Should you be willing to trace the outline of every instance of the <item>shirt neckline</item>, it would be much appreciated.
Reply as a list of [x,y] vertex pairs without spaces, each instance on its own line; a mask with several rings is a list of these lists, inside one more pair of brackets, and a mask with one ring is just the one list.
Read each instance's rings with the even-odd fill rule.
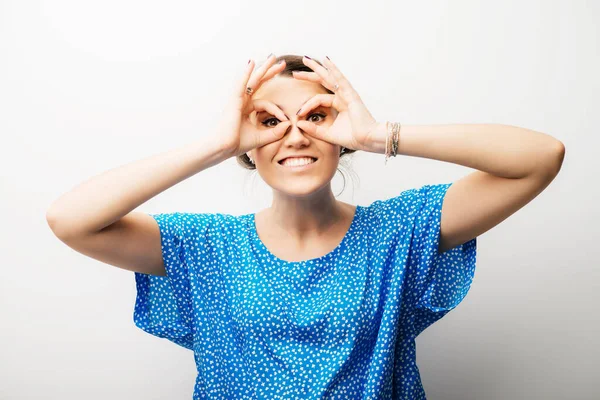
[[255,222],[255,217],[256,213],[248,214],[248,232],[252,243],[257,250],[268,258],[274,263],[292,265],[302,265],[316,263],[326,262],[338,255],[347,245],[347,243],[356,230],[358,225],[359,217],[363,211],[363,207],[357,204],[350,226],[339,244],[332,250],[328,253],[322,256],[305,260],[297,261],[289,261],[279,258],[270,251],[262,241],[258,235]]

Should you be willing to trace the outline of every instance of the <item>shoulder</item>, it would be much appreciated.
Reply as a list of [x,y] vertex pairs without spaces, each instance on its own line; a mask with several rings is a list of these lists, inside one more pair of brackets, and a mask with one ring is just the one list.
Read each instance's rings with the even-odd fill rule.
[[157,222],[161,230],[167,231],[176,236],[183,238],[197,237],[200,236],[207,238],[219,238],[222,236],[228,236],[243,227],[246,215],[235,216],[230,214],[222,213],[204,213],[182,212],[173,212],[171,213],[166,213],[150,214]]
[[422,210],[426,206],[434,205],[442,202],[445,193],[452,183],[443,183],[441,184],[429,184],[414,188],[407,189],[401,192],[397,195],[386,199],[378,200],[373,201],[370,205],[366,207],[369,213],[387,218],[400,217],[410,217]]
[[407,230],[411,231],[416,225],[421,225],[423,221],[431,219],[441,208],[444,195],[451,183],[444,183],[442,184],[429,184],[418,187],[408,189],[401,192],[397,195],[386,199],[375,200],[369,205],[365,207],[365,216],[370,230],[384,232],[393,236],[401,233]]

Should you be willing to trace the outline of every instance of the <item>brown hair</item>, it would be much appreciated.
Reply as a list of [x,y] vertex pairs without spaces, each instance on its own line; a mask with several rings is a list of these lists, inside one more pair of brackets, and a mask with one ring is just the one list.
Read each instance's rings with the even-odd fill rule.
[[[288,54],[277,57],[277,62],[285,60],[286,64],[285,68],[278,74],[280,76],[293,77],[292,71],[298,71],[315,72],[303,63],[303,56]],[[255,165],[251,163],[246,153],[237,156],[237,162],[243,167],[250,170],[256,169]],[[354,153],[356,150],[344,148],[344,150],[340,153],[340,157],[345,156],[343,155]],[[329,94],[335,94],[330,89],[325,88]],[[321,62],[313,58],[318,64],[323,65]]]

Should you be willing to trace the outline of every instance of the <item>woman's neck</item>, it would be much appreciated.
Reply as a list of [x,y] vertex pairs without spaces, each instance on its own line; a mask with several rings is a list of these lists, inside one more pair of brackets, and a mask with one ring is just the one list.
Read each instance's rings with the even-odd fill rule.
[[332,192],[329,190],[320,195],[316,194],[309,196],[301,197],[278,194],[274,195],[271,207],[263,210],[264,221],[272,232],[279,232],[298,242],[328,234],[339,224],[345,225],[348,219],[352,219],[354,210],[353,206],[335,199]]

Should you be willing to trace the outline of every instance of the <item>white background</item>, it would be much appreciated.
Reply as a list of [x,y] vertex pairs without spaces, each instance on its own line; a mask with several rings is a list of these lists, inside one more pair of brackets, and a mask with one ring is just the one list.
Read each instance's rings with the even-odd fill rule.
[[[515,125],[547,133],[562,141],[567,149],[562,171],[552,184],[531,203],[478,239],[477,269],[472,289],[460,306],[419,336],[417,360],[428,399],[600,399],[598,380],[600,352],[600,264],[598,214],[600,51],[598,25],[600,4],[592,1],[375,1],[338,2],[308,1],[161,1],[106,0],[101,2],[0,0],[0,147],[3,265],[0,282],[0,399],[191,399],[195,376],[194,353],[141,331],[132,324],[135,289],[134,273],[86,257],[61,243],[47,226],[45,215],[50,202],[82,181],[107,170],[215,134],[216,121],[233,84],[251,57],[261,63],[269,53],[307,55],[322,60],[327,54],[347,76],[377,120],[398,120],[405,124],[496,123]],[[235,214],[254,212],[270,205],[271,189],[255,174],[244,170],[232,158],[175,186],[139,207],[144,212],[221,212]],[[339,200],[364,205],[421,185],[454,181],[473,171],[466,167],[424,158],[396,157],[383,166],[384,155],[357,152],[348,164],[353,174]],[[338,173],[332,184],[337,195],[344,184]]]

